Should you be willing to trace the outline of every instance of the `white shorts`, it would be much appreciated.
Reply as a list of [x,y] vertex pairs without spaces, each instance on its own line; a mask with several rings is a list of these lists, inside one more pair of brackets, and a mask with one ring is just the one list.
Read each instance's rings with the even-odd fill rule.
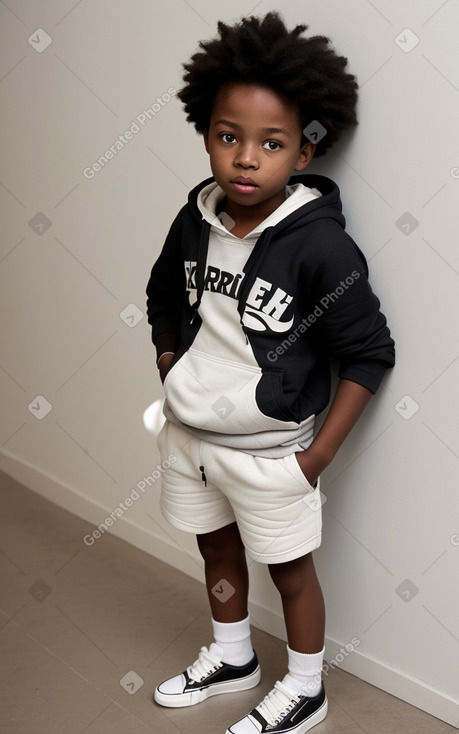
[[[238,450],[200,440],[167,420],[157,439],[162,461],[168,458],[169,467],[162,475],[161,510],[165,518],[176,528],[196,534],[210,533],[236,521],[248,555],[254,560],[264,563],[278,563],[293,560],[310,552],[320,546],[322,525],[320,491],[320,479],[313,488],[304,475],[294,453],[282,458],[268,458],[251,455]],[[176,460],[171,463],[171,454]]]

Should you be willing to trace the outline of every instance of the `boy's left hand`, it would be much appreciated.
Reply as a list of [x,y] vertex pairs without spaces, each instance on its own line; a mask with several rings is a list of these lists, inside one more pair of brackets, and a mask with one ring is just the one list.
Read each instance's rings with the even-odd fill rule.
[[369,389],[353,381],[341,378],[338,385],[328,413],[316,437],[306,450],[295,453],[299,466],[310,484],[314,485],[322,471],[331,463],[339,448],[360,416],[371,397],[372,393]]
[[313,486],[326,465],[324,465],[315,457],[313,452],[308,449],[294,453],[300,467],[308,482]]

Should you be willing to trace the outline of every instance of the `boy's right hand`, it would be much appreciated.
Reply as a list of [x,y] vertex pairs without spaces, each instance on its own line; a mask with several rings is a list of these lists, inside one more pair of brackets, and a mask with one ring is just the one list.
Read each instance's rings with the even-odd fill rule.
[[158,335],[155,341],[156,350],[157,354],[156,359],[156,364],[159,371],[161,382],[163,383],[170,368],[171,362],[174,357],[177,350],[177,344],[178,342],[177,335],[165,332]]
[[175,355],[173,354],[164,354],[164,356],[159,360],[158,367],[160,378],[162,383],[164,383],[165,378],[170,368],[171,363]]

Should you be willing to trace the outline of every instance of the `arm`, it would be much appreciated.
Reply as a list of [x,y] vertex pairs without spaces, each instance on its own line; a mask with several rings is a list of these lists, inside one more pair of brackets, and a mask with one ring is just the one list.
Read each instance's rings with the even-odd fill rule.
[[373,393],[368,389],[357,383],[346,379],[340,379],[333,401],[323,424],[312,444],[305,451],[295,453],[299,464],[309,482],[313,485],[320,474],[332,460],[367,405]]
[[[148,321],[152,328],[152,340],[156,348],[156,363],[163,382],[179,343],[180,324],[183,305],[183,297],[185,290],[184,272],[180,246],[180,213],[170,229],[159,257],[153,266],[146,290],[147,296],[147,311]],[[173,354],[164,354],[168,352]]]
[[379,310],[380,304],[368,282],[368,270],[365,258],[353,241],[343,232],[339,237],[331,230],[328,239],[317,238],[320,248],[315,254],[318,265],[313,290],[313,303],[322,305],[322,313],[317,321],[318,340],[325,345],[330,355],[339,361],[339,383],[324,423],[309,448],[296,454],[300,467],[310,483],[314,484],[320,474],[332,460],[367,405],[372,394],[376,392],[387,369],[393,366],[395,359],[394,344],[384,316]]

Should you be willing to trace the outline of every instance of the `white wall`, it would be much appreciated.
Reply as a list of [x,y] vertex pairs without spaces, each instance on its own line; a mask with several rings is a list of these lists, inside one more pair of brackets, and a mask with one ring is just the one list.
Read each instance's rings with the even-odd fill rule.
[[[2,60],[3,168],[0,191],[3,228],[0,259],[2,353],[0,359],[2,410],[0,467],[45,496],[98,525],[159,462],[153,438],[142,426],[144,408],[162,396],[145,316],[145,283],[170,223],[192,185],[210,174],[202,142],[186,123],[177,99],[166,103],[91,180],[83,174],[158,98],[180,85],[181,66],[201,40],[215,34],[217,19],[232,20],[253,10],[252,1],[171,0],[167,3],[47,1],[38,3],[12,2],[0,5],[0,24],[4,35]],[[458,724],[458,624],[459,508],[458,496],[459,252],[456,244],[459,176],[457,137],[459,75],[455,30],[459,25],[459,4],[451,0],[347,0],[289,0],[281,5],[288,24],[307,22],[311,33],[329,35],[360,79],[360,128],[313,168],[333,177],[342,189],[349,230],[368,256],[372,279],[397,342],[398,363],[334,463],[324,475],[324,542],[316,557],[327,603],[327,657],[350,671],[453,724]],[[159,516],[157,481],[113,526],[111,531],[201,579],[201,564],[192,538],[172,530]],[[253,622],[283,637],[280,603],[263,567],[251,566]],[[28,222],[42,211],[52,224],[40,235]],[[361,644],[347,657],[338,651],[356,637]],[[278,8],[273,2],[260,2],[256,13]],[[407,211],[417,228],[403,231]],[[39,421],[45,404],[42,395],[53,408]],[[42,30],[53,39],[45,50]],[[128,324],[119,316],[127,306]]]

